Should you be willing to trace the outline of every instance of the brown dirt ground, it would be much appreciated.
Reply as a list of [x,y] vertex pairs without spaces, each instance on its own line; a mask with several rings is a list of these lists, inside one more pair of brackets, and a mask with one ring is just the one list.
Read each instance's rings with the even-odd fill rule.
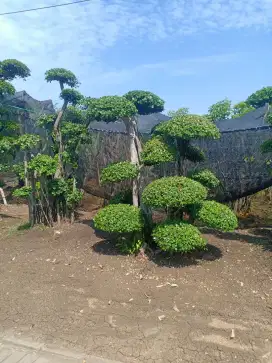
[[[234,362],[241,363],[272,362],[272,258],[272,232],[270,228],[256,227],[230,234],[216,234],[206,230],[206,237],[209,242],[209,251],[202,256],[184,257],[180,256],[170,257],[163,255],[151,256],[148,260],[118,254],[112,243],[95,234],[90,225],[91,213],[81,213],[81,220],[72,226],[67,224],[58,229],[40,228],[24,230],[27,215],[26,206],[0,207],[0,334],[14,334],[61,347],[82,349],[87,353],[128,363],[193,363]],[[231,339],[232,330],[236,336]]]

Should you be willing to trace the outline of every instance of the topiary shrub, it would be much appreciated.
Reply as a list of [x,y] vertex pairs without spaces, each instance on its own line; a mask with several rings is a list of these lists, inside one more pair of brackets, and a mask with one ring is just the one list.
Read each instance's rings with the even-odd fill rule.
[[203,170],[194,172],[190,175],[190,178],[199,182],[206,187],[210,189],[213,189],[219,186],[220,185],[220,181],[219,180],[215,175],[214,173],[207,169]]
[[124,95],[124,97],[135,105],[137,109],[138,114],[145,115],[152,113],[155,113],[162,112],[164,108],[164,101],[158,96],[152,93],[153,92],[138,90],[133,90],[135,91],[130,91]]
[[206,245],[206,241],[202,237],[198,228],[190,224],[180,221],[167,221],[163,223],[156,226],[153,231],[152,235],[156,243],[163,251],[172,252],[180,252],[184,253],[191,252],[195,250],[201,250],[205,249]]
[[184,140],[191,140],[191,139],[208,137],[211,138],[216,139],[220,137],[220,133],[218,129],[214,123],[202,116],[196,115],[180,115],[176,116],[170,120],[162,123],[155,129],[155,133],[164,134],[174,137],[182,138]]
[[106,232],[119,233],[129,233],[138,232],[142,230],[143,226],[143,218],[140,209],[136,207],[126,204],[113,204],[107,206],[99,211],[94,218],[94,222],[95,228]]
[[144,164],[145,165],[154,165],[160,163],[167,162],[171,162],[175,161],[176,156],[176,152],[175,148],[168,145],[161,136],[155,136],[145,143],[143,152],[141,154],[141,160]]
[[197,219],[201,221],[208,227],[214,228],[224,232],[233,231],[238,227],[238,221],[236,215],[226,206],[217,202],[213,201],[204,201],[199,208],[196,214]]
[[102,170],[101,177],[101,181],[103,184],[106,183],[112,183],[135,178],[139,174],[139,170],[138,166],[128,161],[124,161],[122,162],[114,163],[109,165]]
[[189,204],[193,204],[202,202],[207,196],[207,189],[202,185],[198,182],[188,178],[184,177],[179,177],[167,177],[156,180],[150,183],[144,190],[142,195],[142,199],[143,203],[149,206],[156,207],[181,207],[185,206]]

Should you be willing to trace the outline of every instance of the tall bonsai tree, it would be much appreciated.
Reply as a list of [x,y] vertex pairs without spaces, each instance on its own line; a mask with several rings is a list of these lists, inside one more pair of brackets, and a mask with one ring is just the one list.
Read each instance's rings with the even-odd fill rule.
[[[18,123],[13,120],[21,111],[17,110],[15,111],[9,104],[7,97],[14,95],[15,89],[11,82],[18,78],[25,79],[30,76],[30,70],[25,64],[15,59],[7,59],[0,62],[0,171],[10,170],[16,153],[20,145],[26,146],[30,142],[28,135],[26,135],[20,139],[20,131]],[[0,191],[5,204],[6,204],[6,200],[2,187]]]
[[[233,212],[226,206],[211,200],[210,190],[216,188],[220,182],[210,170],[198,170],[186,175],[184,167],[179,167],[176,171],[176,176],[161,178],[152,182],[143,189],[141,201],[152,209],[165,209],[166,221],[153,226],[152,236],[154,241],[162,250],[172,252],[189,252],[199,249],[205,249],[206,243],[199,230],[194,224],[195,220],[200,220],[207,226],[224,231],[233,231],[237,226],[237,219]],[[156,128],[153,136],[144,146],[141,159],[146,166],[178,160],[178,165],[183,165],[185,160],[198,161],[203,158],[203,152],[192,145],[192,141],[201,138],[219,138],[220,134],[214,123],[201,116],[181,114],[176,116],[172,119],[161,124]],[[144,234],[146,221],[142,209],[126,204],[117,204],[104,207],[94,218],[96,228],[109,232],[114,232],[119,234],[118,244],[122,243],[122,249],[128,252],[135,252],[145,237],[146,242],[150,242]],[[179,162],[180,157],[183,162]]]
[[139,185],[137,176],[139,172],[140,160],[140,155],[142,151],[142,146],[138,128],[137,115],[145,115],[160,112],[164,109],[164,101],[154,94],[146,91],[131,91],[122,96],[105,96],[98,99],[90,98],[86,100],[87,112],[87,118],[90,122],[93,121],[116,122],[114,121],[122,120],[126,128],[126,131],[129,137],[130,153],[130,158],[129,162],[114,165],[110,165],[105,173],[114,174],[109,181],[114,182],[133,178],[132,198],[134,206],[139,206]]

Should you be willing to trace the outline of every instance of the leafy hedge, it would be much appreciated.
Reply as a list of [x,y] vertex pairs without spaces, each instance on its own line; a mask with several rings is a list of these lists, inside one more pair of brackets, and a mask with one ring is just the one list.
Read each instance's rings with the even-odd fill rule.
[[110,164],[102,170],[101,177],[101,182],[104,183],[112,183],[135,178],[138,175],[139,171],[137,165],[130,163],[132,162],[126,161],[122,161],[124,162],[121,162]]
[[57,167],[57,159],[45,154],[39,154],[32,158],[28,165],[28,169],[31,170],[35,171],[40,175],[45,175],[49,176],[55,174]]
[[161,136],[155,136],[145,143],[141,157],[142,162],[146,165],[153,165],[164,162],[170,162],[175,161],[176,156],[176,152],[175,148],[170,146],[165,142]]
[[214,173],[207,169],[203,169],[205,170],[198,171],[191,174],[190,177],[194,180],[198,181],[199,182],[206,187],[212,189],[217,187],[220,185],[220,181],[219,180]]
[[130,233],[134,232],[141,231],[143,227],[143,220],[141,212],[139,208],[126,204],[113,204],[107,206],[99,211],[94,218],[94,222],[95,228],[108,232],[119,233]]
[[197,227],[187,223],[179,221],[168,221],[161,224],[157,225],[153,231],[152,235],[155,241],[158,245],[163,251],[174,252],[181,252],[185,253],[187,252],[191,252],[198,249],[203,250],[206,246],[206,242],[201,235]]
[[175,117],[168,121],[161,123],[155,130],[156,133],[169,135],[173,137],[178,137],[187,140],[207,137],[215,139],[219,138],[220,134],[219,130],[214,123],[202,116],[196,115],[180,115]]
[[197,218],[201,221],[208,227],[214,228],[226,232],[235,230],[238,226],[238,221],[236,215],[226,206],[217,202],[213,201],[204,201],[197,212]]
[[175,176],[176,177],[167,177],[156,180],[150,183],[144,190],[142,195],[142,199],[143,203],[149,206],[158,207],[180,207],[188,205],[202,202],[207,196],[207,189],[202,185],[198,182],[188,178]]

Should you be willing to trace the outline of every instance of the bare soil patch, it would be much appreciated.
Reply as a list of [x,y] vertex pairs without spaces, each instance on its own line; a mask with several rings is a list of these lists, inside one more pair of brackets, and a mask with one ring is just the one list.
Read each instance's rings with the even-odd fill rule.
[[112,242],[96,234],[90,226],[91,213],[82,212],[79,223],[63,225],[59,228],[51,229],[37,227],[27,231],[27,211],[24,205],[6,207],[0,207],[0,333],[26,337],[55,346],[81,349],[90,354],[129,363],[224,362],[252,363],[272,361],[272,253],[272,232],[269,226],[256,227],[229,234],[222,234],[205,231],[209,244],[209,249],[205,254],[189,257],[179,256],[171,257],[161,254],[145,259],[119,255]]

